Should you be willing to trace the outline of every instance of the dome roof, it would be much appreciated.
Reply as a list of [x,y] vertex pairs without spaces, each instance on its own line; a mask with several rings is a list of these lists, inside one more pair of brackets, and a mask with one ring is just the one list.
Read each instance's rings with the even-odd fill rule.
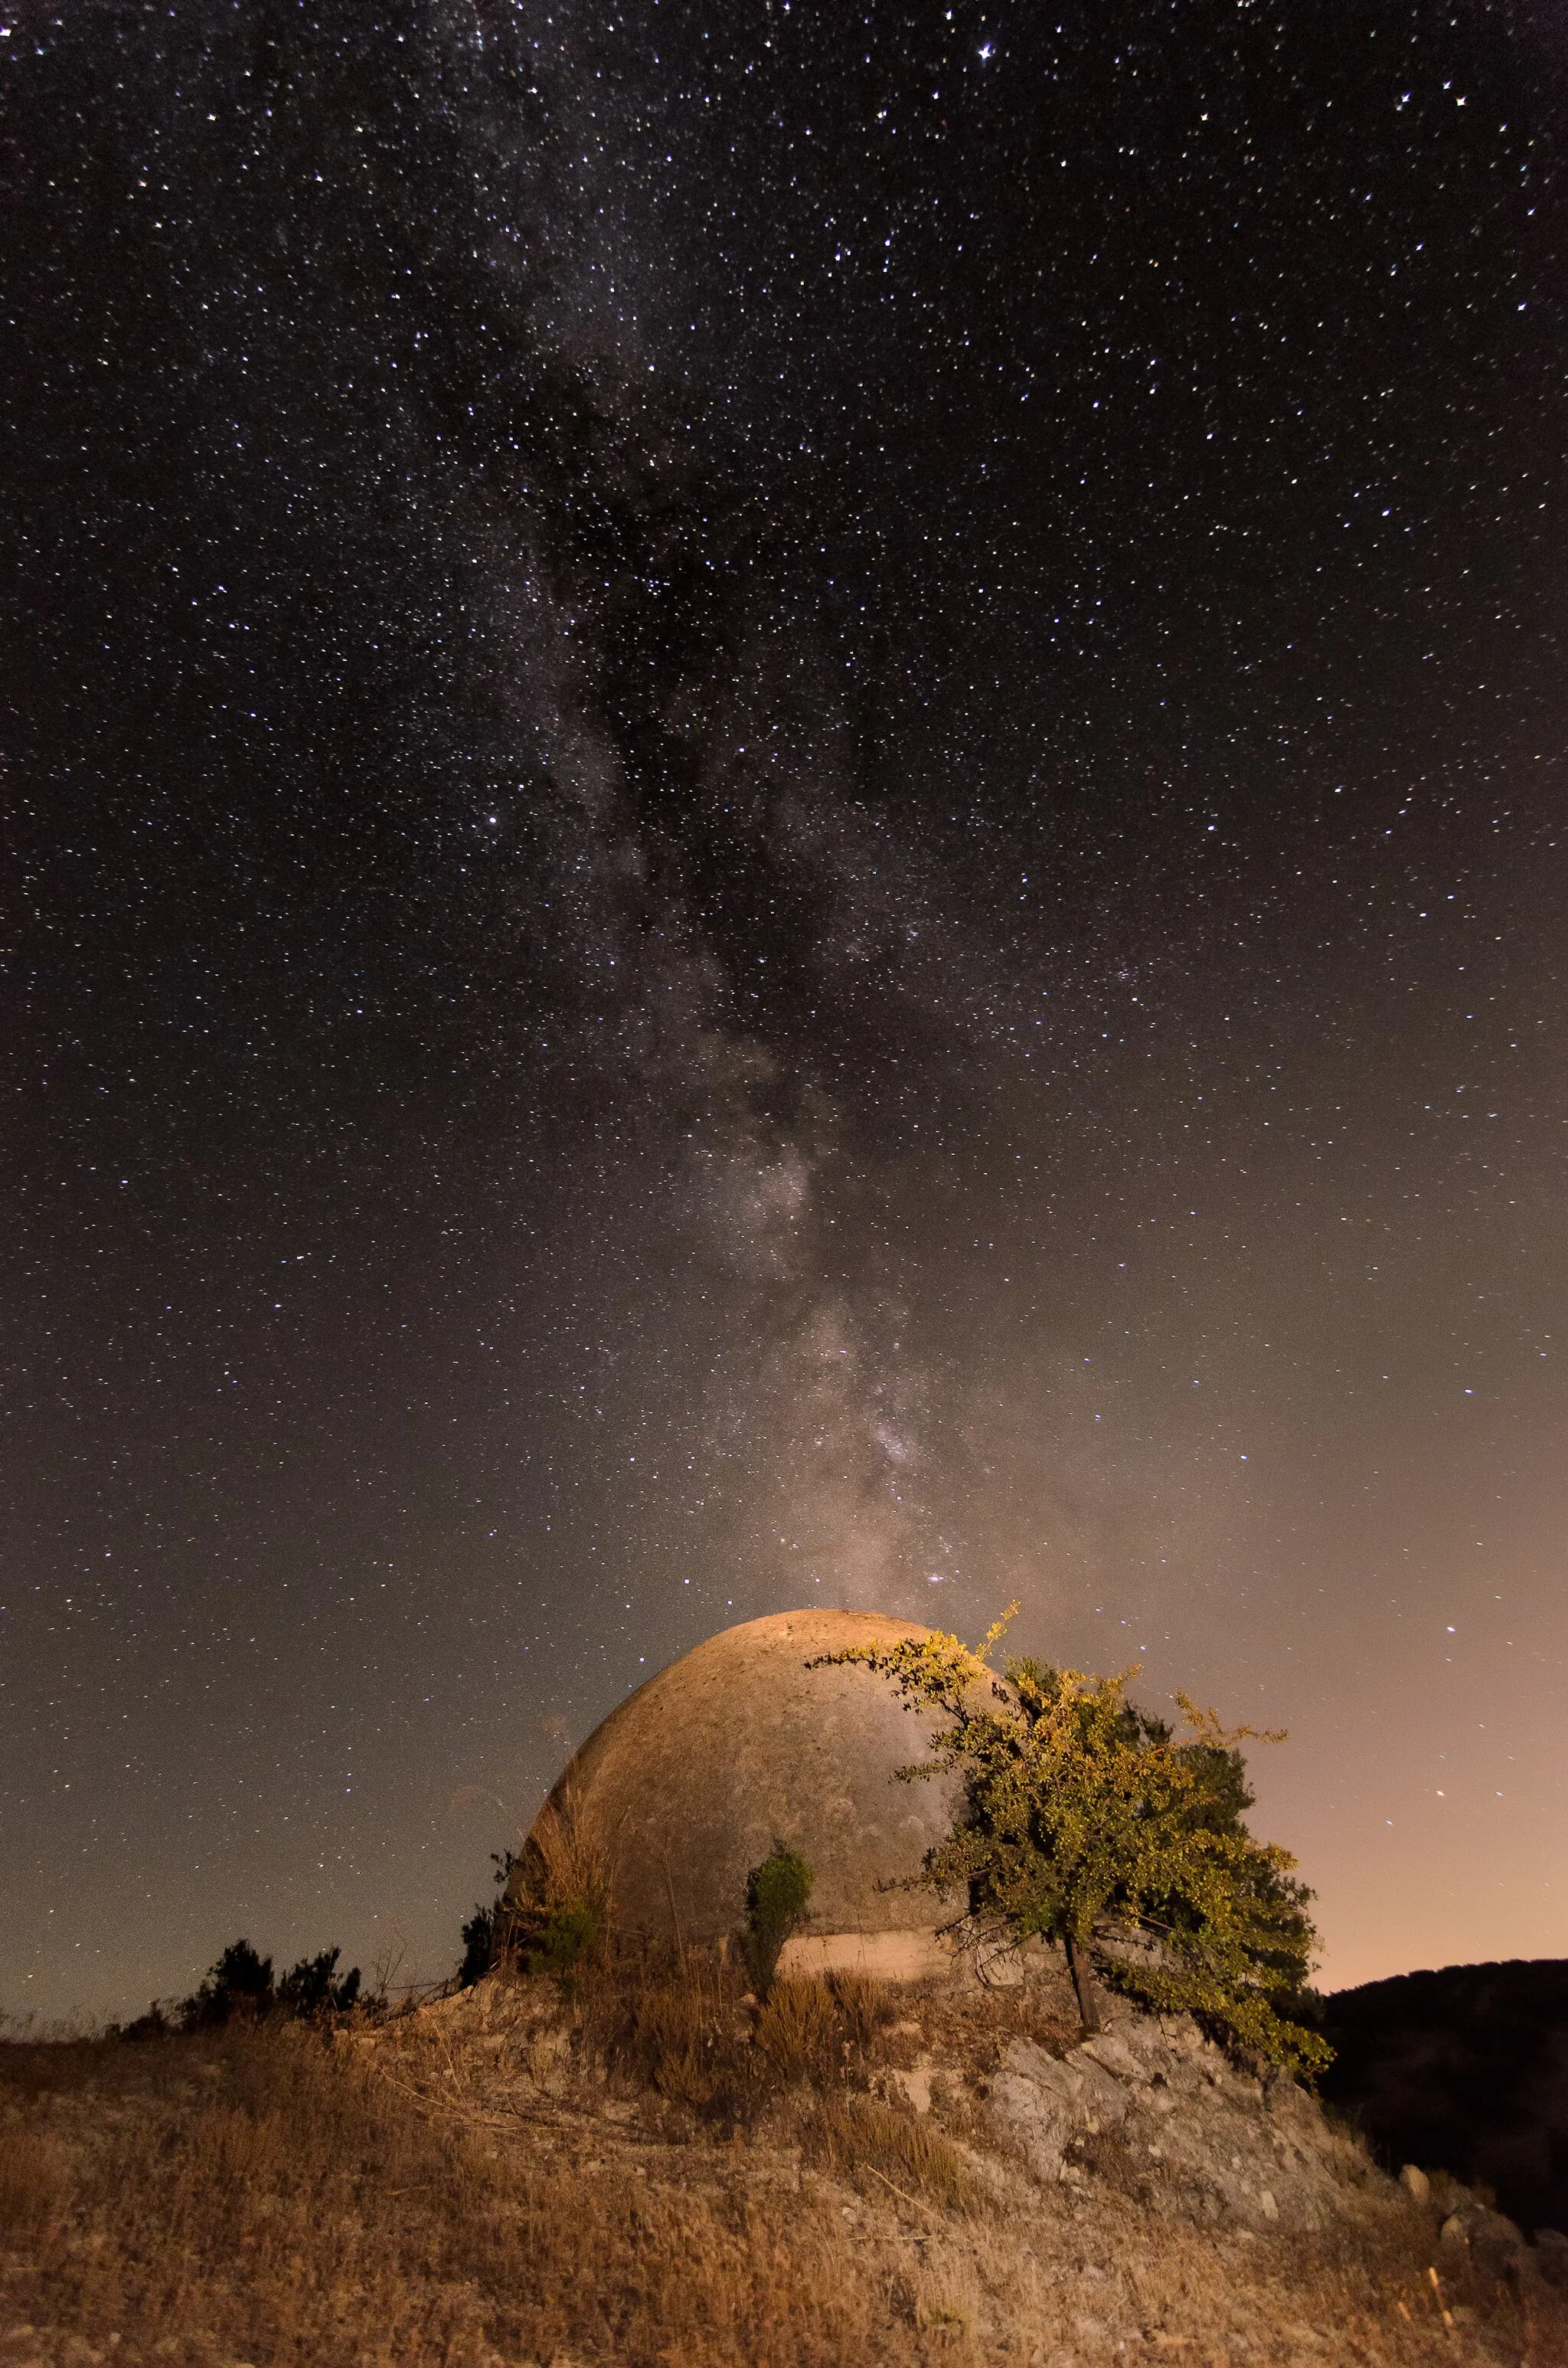
[[790,1945],[802,1963],[863,1962],[893,1973],[899,1948],[932,1958],[935,1928],[954,1911],[933,1892],[878,1888],[918,1873],[925,1851],[950,1828],[959,1782],[951,1776],[899,1784],[895,1770],[925,1756],[930,1729],[880,1676],[860,1667],[810,1668],[813,1657],[852,1646],[925,1637],[933,1631],[881,1614],[815,1608],[749,1621],[713,1636],[651,1679],[602,1723],[574,1758],[551,1795],[559,1809],[571,1798],[579,1823],[605,1848],[612,1869],[612,1918],[620,1932],[686,1943],[722,1941],[743,1926],[746,1877],[779,1839],[806,1858],[814,1873],[808,1937]]

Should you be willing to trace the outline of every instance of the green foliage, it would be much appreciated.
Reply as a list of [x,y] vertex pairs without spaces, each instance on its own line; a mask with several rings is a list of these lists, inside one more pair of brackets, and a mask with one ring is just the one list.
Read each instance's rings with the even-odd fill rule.
[[951,1832],[928,1852],[916,1884],[965,1895],[976,1921],[1020,1940],[1037,1934],[1065,1945],[1089,2020],[1085,1968],[1091,1962],[1105,1982],[1155,2009],[1191,2011],[1231,2042],[1283,2068],[1317,2071],[1331,2058],[1327,2044],[1299,2020],[1315,1935],[1289,1852],[1254,1840],[1242,1821],[1251,1800],[1239,1743],[1269,1739],[1246,1727],[1226,1732],[1214,1715],[1177,1694],[1187,1728],[1182,1736],[1126,1700],[1131,1676],[1095,1677],[1028,1659],[1009,1659],[1000,1679],[951,1635],[824,1656],[831,1663],[860,1663],[890,1679],[909,1703],[938,1718],[931,1760],[899,1771],[906,1782],[957,1770],[965,1783],[965,1805]]
[[804,1918],[814,1881],[813,1872],[803,1856],[790,1850],[782,1840],[776,1840],[772,1852],[747,1876],[746,1894],[747,1923],[741,1941],[743,1956],[758,1998],[766,1998],[776,1977],[779,1956],[787,1941]]
[[581,1899],[534,1909],[522,1908],[512,1918],[512,1948],[526,1974],[567,1975],[592,1956],[604,1934],[603,1912],[595,1901]]

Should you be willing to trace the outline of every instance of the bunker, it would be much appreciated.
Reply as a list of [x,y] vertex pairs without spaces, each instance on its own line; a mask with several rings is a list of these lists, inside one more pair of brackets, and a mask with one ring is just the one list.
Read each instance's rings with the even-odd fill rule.
[[612,1924],[621,1936],[679,1945],[726,1945],[743,1927],[746,1877],[779,1839],[805,1857],[815,1874],[808,1924],[786,1946],[784,1972],[857,1969],[883,1979],[913,1979],[948,1970],[952,1955],[938,1931],[962,1907],[928,1890],[894,1887],[920,1871],[925,1851],[949,1830],[959,1793],[951,1776],[899,1782],[897,1770],[927,1756],[929,1718],[906,1708],[888,1679],[861,1667],[810,1668],[820,1655],[933,1634],[916,1624],[876,1613],[813,1608],[749,1621],[715,1634],[650,1679],[598,1725],[570,1762],[550,1796],[604,1850],[610,1871]]

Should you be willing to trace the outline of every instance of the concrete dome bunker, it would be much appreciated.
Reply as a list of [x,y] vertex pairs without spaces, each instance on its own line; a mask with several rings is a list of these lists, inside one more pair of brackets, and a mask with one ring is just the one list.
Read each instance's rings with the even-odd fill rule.
[[949,1831],[960,1788],[954,1775],[899,1783],[896,1770],[925,1757],[931,1724],[906,1707],[887,1679],[861,1667],[809,1668],[815,1657],[853,1646],[928,1637],[929,1628],[878,1613],[812,1608],[753,1620],[720,1632],[649,1679],[588,1736],[551,1791],[551,1805],[570,1812],[604,1850],[611,1870],[611,1920],[623,1937],[679,1945],[725,1945],[744,1925],[746,1876],[779,1839],[806,1857],[814,1876],[808,1925],[786,1945],[781,1971],[858,1970],[882,1979],[911,1980],[950,1971],[952,1952],[937,1931],[961,1907],[926,1889],[887,1888],[919,1872],[926,1850]]

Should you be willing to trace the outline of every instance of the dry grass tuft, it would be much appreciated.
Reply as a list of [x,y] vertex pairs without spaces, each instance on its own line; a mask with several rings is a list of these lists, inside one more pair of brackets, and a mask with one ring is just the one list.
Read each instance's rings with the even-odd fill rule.
[[630,2005],[631,2044],[623,2052],[631,2067],[665,2098],[705,2113],[721,2108],[732,2117],[749,2102],[756,2083],[743,2046],[733,1987],[717,1967],[702,1964],[640,1985]]
[[808,2127],[816,2155],[835,2176],[858,2181],[869,2174],[906,2202],[930,2197],[952,2208],[977,2201],[978,2185],[952,2145],[926,2122],[865,2095],[844,2091],[822,2099]]
[[776,2078],[788,2086],[808,2081],[825,2086],[839,2078],[848,2042],[843,2036],[844,2022],[836,1998],[825,1981],[815,1979],[780,1979],[774,1984],[756,2018],[756,2042]]
[[837,2006],[851,2046],[863,2056],[869,2055],[879,2036],[892,2025],[896,2012],[885,1985],[858,1973],[840,1971],[828,1975],[826,1983]]

